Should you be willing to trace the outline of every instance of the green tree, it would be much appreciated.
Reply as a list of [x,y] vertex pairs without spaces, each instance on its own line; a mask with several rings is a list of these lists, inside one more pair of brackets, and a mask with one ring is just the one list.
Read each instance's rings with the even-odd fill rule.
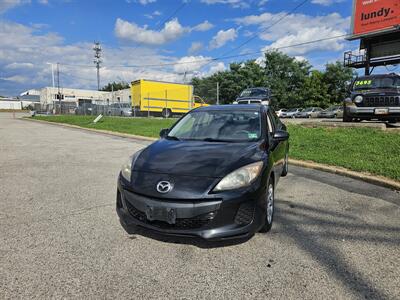
[[223,71],[204,78],[193,78],[192,83],[194,87],[194,93],[202,97],[209,103],[216,103],[217,86],[217,82],[219,83],[220,91],[220,103],[225,104],[232,103],[244,89],[257,86],[265,86],[265,77],[263,68],[254,60],[250,60],[242,63],[231,63],[229,70]]
[[244,89],[252,87],[267,87],[271,89],[273,96],[272,105],[276,108],[288,108],[314,106],[327,107],[332,104],[340,103],[345,98],[346,92],[346,84],[351,80],[354,75],[352,69],[343,67],[340,62],[332,63],[328,63],[324,71],[311,70],[312,67],[307,60],[299,60],[277,51],[274,51],[265,53],[265,64],[258,63],[254,60],[250,60],[240,63],[231,63],[229,69],[204,78],[193,78],[192,82],[195,94],[205,99],[207,103],[212,104],[216,102],[216,86],[218,81],[220,88],[220,103],[232,103]]
[[130,85],[126,82],[123,81],[119,82],[111,82],[109,83],[100,90],[102,91],[113,91],[126,89],[130,87]]
[[330,104],[339,104],[345,99],[347,91],[347,83],[351,81],[356,72],[350,68],[344,67],[341,62],[338,61],[334,63],[327,63],[324,75],[324,81],[328,87],[329,100],[328,100]]
[[310,76],[306,77],[302,91],[302,96],[301,94],[303,100],[302,107],[319,107],[323,108],[327,107],[330,99],[328,92],[328,85],[324,81],[324,73],[317,70],[312,70]]
[[301,107],[304,101],[305,100],[301,97],[304,85],[310,72],[311,66],[307,61],[303,60],[299,61],[292,57],[277,51],[274,51],[265,53],[265,73],[267,85],[272,90],[274,107],[283,107],[288,108],[297,107]]

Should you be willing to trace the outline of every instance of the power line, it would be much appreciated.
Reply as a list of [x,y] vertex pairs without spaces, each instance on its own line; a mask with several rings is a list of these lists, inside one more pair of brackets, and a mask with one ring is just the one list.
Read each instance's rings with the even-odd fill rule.
[[253,40],[258,37],[258,35],[263,33],[265,32],[274,26],[279,23],[287,17],[298,9],[309,1],[310,0],[303,0],[303,1],[289,11],[285,13],[277,20],[259,32],[240,44],[240,45],[222,54],[222,56],[224,56],[235,51],[239,49],[245,45],[249,43]]
[[[192,64],[204,62],[210,62],[228,59],[232,58],[241,57],[258,54],[268,52],[264,50],[258,50],[260,51],[248,52],[240,54],[223,56],[218,57],[195,60],[188,62],[175,62],[159,64],[135,65],[126,65],[105,66],[103,67],[111,69],[116,68],[139,68],[162,67],[179,65]],[[341,34],[343,35],[338,35],[330,37],[313,40],[295,44],[286,45],[269,49],[271,51],[275,50],[279,50],[296,47],[307,45],[324,41],[337,39],[344,38],[348,37],[348,34]],[[79,65],[59,63],[62,65],[82,67],[91,67],[87,65]]]

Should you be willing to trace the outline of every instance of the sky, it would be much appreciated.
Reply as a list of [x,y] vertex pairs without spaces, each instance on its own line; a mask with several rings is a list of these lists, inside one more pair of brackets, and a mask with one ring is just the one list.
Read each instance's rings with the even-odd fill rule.
[[[98,88],[94,61],[93,42],[100,41],[102,48],[102,60],[100,72],[101,87],[112,81],[132,81],[140,78],[178,82],[189,81],[192,76],[206,76],[229,68],[229,63],[262,58],[263,51],[277,49],[300,60],[306,59],[317,69],[323,69],[326,63],[342,60],[344,51],[358,49],[358,42],[349,42],[341,38],[298,46],[293,45],[319,39],[344,35],[350,32],[352,0],[149,0],[0,0],[0,95],[15,96],[29,89],[52,86],[52,66],[55,71],[59,62],[60,86],[64,87],[94,89]],[[211,58],[222,58],[211,62]]]

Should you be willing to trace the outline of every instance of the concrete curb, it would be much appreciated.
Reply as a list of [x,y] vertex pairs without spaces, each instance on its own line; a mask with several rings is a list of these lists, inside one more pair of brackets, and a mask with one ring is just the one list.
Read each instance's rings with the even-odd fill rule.
[[360,172],[352,171],[345,168],[317,163],[310,161],[305,161],[293,159],[289,159],[289,163],[297,166],[314,169],[330,173],[337,174],[364,181],[372,184],[389,188],[400,191],[400,182],[382,176],[378,176]]
[[[314,169],[340,175],[345,176],[352,178],[357,179],[377,185],[390,188],[396,190],[400,190],[400,182],[387,178],[359,172],[349,170],[345,168],[333,166],[317,163],[310,161],[305,161],[293,159],[289,159],[289,163],[297,166]],[[105,130],[95,129],[82,127],[75,125],[51,122],[29,118],[19,118],[22,120],[31,121],[48,124],[69,128],[73,128],[83,130],[99,133],[133,139],[137,140],[152,141],[158,140],[155,138],[141,136]]]

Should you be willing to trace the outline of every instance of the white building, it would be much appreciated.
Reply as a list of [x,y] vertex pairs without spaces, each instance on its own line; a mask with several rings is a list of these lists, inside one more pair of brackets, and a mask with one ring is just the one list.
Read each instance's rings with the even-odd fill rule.
[[110,98],[109,92],[105,92],[93,90],[74,89],[66,88],[60,88],[60,91],[55,87],[46,87],[40,90],[40,103],[43,105],[50,105],[54,103],[59,101],[58,93],[60,92],[61,101],[65,103],[65,102],[74,103],[77,105],[84,103],[90,103],[103,102]]
[[127,103],[131,103],[131,90],[129,87],[128,89],[120,90],[112,92],[110,92],[110,101],[115,102]]
[[21,110],[22,108],[22,104],[20,100],[19,99],[7,98],[0,98],[0,109],[11,110]]
[[[93,90],[74,89],[68,88],[60,88],[60,95],[62,103],[69,103],[74,104],[77,106],[90,103],[95,104],[101,104],[118,102],[131,103],[130,89],[128,89],[112,92],[108,92]],[[40,90],[40,101],[41,105],[50,105],[54,103],[59,101],[58,88],[54,87],[46,87]]]

